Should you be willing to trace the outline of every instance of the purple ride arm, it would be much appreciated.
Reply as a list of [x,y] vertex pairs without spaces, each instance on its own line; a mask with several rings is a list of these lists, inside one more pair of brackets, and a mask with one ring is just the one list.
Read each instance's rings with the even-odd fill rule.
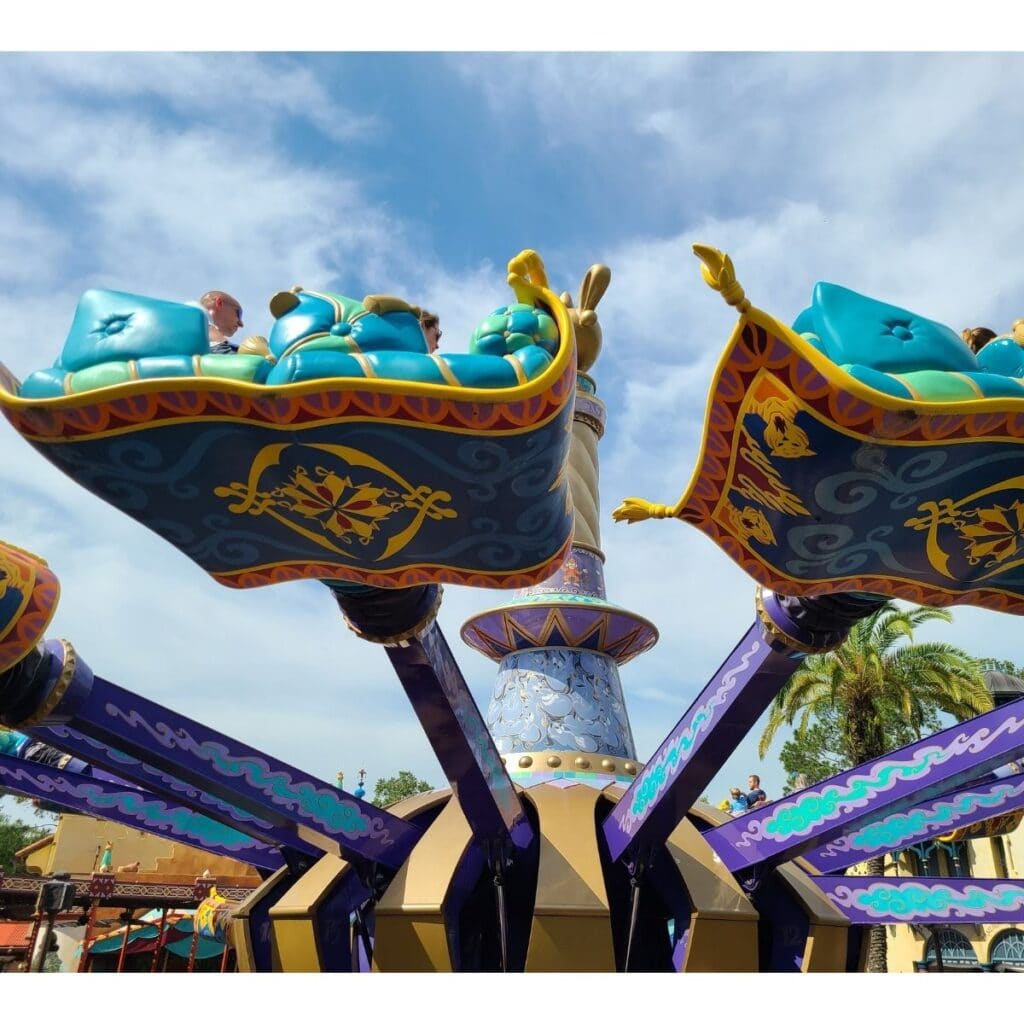
[[48,727],[31,727],[27,729],[29,735],[74,756],[92,766],[94,777],[133,787],[166,800],[181,804],[218,822],[270,845],[290,848],[301,854],[318,857],[321,850],[295,838],[293,831],[256,817],[168,774],[114,748],[64,725],[56,725]]
[[100,817],[172,841],[178,842],[273,872],[284,865],[284,860],[276,849],[185,808],[164,802],[133,787],[127,788],[79,774],[0,754],[0,785],[30,798],[37,798],[61,806],[72,812]]
[[821,846],[871,820],[909,808],[960,787],[1016,758],[1024,749],[1024,699],[986,713],[904,747],[733,820],[704,834],[706,839],[730,871],[737,872],[757,865],[769,867]]
[[434,621],[418,638],[387,648],[388,656],[449,782],[475,837],[480,840],[503,841],[507,836],[517,848],[526,848],[531,841],[533,833],[522,806],[473,697],[438,625]]
[[373,861],[397,868],[402,864],[421,834],[419,829],[259,751],[93,675],[65,642],[48,641],[41,659],[28,666],[28,658],[2,682],[0,711],[6,723],[16,727],[68,724],[76,730],[150,764],[233,805],[280,826],[292,834],[291,845],[304,844],[355,859]]
[[853,623],[874,611],[885,599],[873,595],[839,594],[816,598],[785,598],[765,590],[757,621],[721,666],[609,814],[602,825],[612,860],[619,860],[629,849],[634,855],[662,844],[676,827],[807,654],[799,649],[828,650],[841,643]]
[[920,877],[906,876],[895,878],[872,876],[821,876],[811,880],[853,924],[864,925],[911,923],[915,926],[949,924],[1018,924],[1024,917],[1024,882],[1018,880]]
[[435,618],[441,599],[441,588],[436,584],[389,590],[351,585],[325,580],[350,628],[367,641],[384,644],[392,664],[448,780],[475,838],[481,842],[502,844],[509,838],[514,846],[524,849],[532,840],[533,832],[489,731]]
[[804,859],[822,873],[837,873],[868,858],[899,849],[974,824],[1024,808],[1024,772],[998,780],[971,784],[919,803],[910,808],[883,816],[873,815],[870,821],[853,830],[848,830],[834,839],[803,854]]

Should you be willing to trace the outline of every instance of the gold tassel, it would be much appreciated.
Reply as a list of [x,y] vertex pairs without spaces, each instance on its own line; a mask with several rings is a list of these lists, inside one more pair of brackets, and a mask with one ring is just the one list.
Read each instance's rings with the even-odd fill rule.
[[676,510],[671,506],[660,504],[652,503],[640,498],[626,498],[612,513],[612,517],[615,522],[626,522],[631,524],[649,519],[660,519],[673,518]]

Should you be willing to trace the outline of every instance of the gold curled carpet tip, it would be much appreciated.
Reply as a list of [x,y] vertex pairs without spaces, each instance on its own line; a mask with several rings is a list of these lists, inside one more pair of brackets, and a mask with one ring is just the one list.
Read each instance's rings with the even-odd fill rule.
[[702,262],[701,272],[706,283],[713,289],[721,293],[724,300],[730,305],[736,307],[740,315],[748,311],[751,305],[737,279],[731,258],[720,250],[696,242],[692,247],[693,252]]
[[631,497],[623,500],[621,504],[613,510],[612,517],[615,522],[626,522],[631,524],[651,519],[660,519],[673,518],[676,514],[676,507],[649,502],[640,498]]

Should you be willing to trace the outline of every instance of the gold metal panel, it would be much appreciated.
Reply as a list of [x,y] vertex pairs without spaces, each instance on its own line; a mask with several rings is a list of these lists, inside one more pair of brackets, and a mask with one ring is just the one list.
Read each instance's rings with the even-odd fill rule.
[[341,857],[341,850],[337,841],[333,840],[319,832],[313,830],[304,825],[296,825],[296,835],[311,845],[329,854]]
[[274,942],[280,958],[282,970],[286,972],[316,972],[322,970],[322,961],[316,934],[315,917],[318,908],[340,882],[351,867],[350,863],[326,853],[284,895],[270,910]]
[[692,806],[688,814],[693,816],[706,823],[716,826],[727,823],[732,820],[732,815],[708,803],[700,802]]
[[845,973],[846,963],[848,936],[848,926],[835,926],[815,924],[810,927],[801,969],[803,973]]
[[383,895],[376,908],[374,966],[381,971],[452,971],[452,966],[444,918],[444,906],[454,875],[472,840],[472,834],[457,800],[452,798],[422,837]]
[[382,917],[377,915],[375,933],[373,970],[384,972],[440,972],[449,973],[453,970],[449,951],[446,927],[442,915],[401,914]]
[[456,799],[451,799],[420,840],[383,895],[376,909],[377,917],[403,911],[440,911],[453,875],[473,835]]
[[[637,760],[597,753],[588,753],[560,748],[531,751],[527,754],[517,753],[502,755],[502,761],[517,785],[522,789],[546,784],[531,779],[531,773],[555,770],[571,771],[577,776],[586,774],[598,780],[602,778],[609,784],[625,781],[627,786],[643,767],[643,763]],[[639,616],[633,615],[635,619],[654,628],[651,623]],[[558,595],[554,594],[550,608],[557,605]]]
[[451,789],[440,789],[412,795],[404,798],[384,808],[391,814],[406,820],[438,803],[449,799],[451,795]]
[[610,926],[608,918],[542,915],[534,915],[526,966],[526,972],[612,972],[616,971]]
[[596,803],[601,794],[589,786],[579,785],[565,789],[543,784],[523,792],[522,796],[533,804],[539,814],[541,837],[535,913],[563,913],[607,915],[609,908],[596,837]]
[[596,804],[601,794],[587,785],[563,788],[546,785],[527,790],[523,795],[536,808],[540,821],[540,841],[537,890],[526,965],[526,971],[615,971],[615,964],[608,902],[596,836]]
[[666,847],[680,873],[691,901],[695,915],[703,917],[726,917],[731,920],[740,919],[757,922],[759,915],[740,886],[721,862],[715,860],[713,852],[694,825],[685,817],[668,838]]
[[682,969],[683,973],[700,972],[757,972],[759,963],[757,921],[749,919],[720,919],[704,917],[696,913],[691,918],[689,939]]
[[693,908],[690,921],[690,933],[682,972],[756,972],[759,964],[757,926],[759,915],[740,886],[720,861],[716,862],[713,853],[694,824],[684,817],[667,841],[666,848],[680,874]]
[[256,973],[255,961],[248,928],[248,920],[236,920],[231,921],[229,932],[230,942],[236,952],[237,969],[239,973]]

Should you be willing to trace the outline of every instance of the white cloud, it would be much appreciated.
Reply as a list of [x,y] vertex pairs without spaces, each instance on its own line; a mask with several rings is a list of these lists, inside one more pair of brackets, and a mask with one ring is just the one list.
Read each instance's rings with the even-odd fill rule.
[[[344,141],[381,126],[370,116],[358,114],[339,105],[309,68],[304,54],[289,58],[271,54],[119,53],[70,54],[48,53],[7,57],[7,75],[23,94],[54,94],[65,103],[88,109],[105,102],[117,109],[132,100],[158,100],[175,113],[222,128],[228,143],[221,152],[223,158],[240,158],[267,141],[267,131],[276,118],[295,117],[311,123],[332,141]],[[114,133],[108,133],[97,141],[108,142]]]

